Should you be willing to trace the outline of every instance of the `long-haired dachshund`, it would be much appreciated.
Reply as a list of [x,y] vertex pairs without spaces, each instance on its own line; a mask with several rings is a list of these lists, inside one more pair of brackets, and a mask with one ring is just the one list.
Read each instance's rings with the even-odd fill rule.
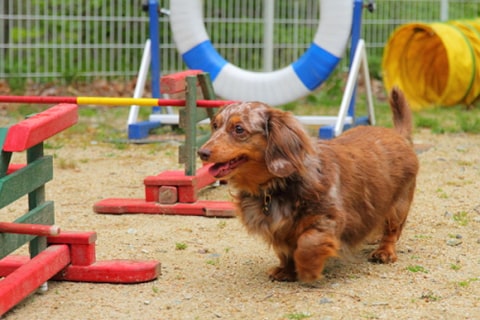
[[390,97],[390,103],[393,114],[394,129],[368,126],[361,126],[348,130],[339,137],[331,140],[313,142],[301,125],[291,113],[278,110],[260,102],[248,102],[231,104],[219,110],[211,123],[212,134],[209,140],[199,149],[198,154],[204,163],[214,163],[208,171],[217,179],[225,180],[239,192],[235,196],[239,217],[249,232],[260,235],[272,246],[280,260],[280,265],[270,272],[271,280],[309,282],[320,278],[326,261],[330,257],[337,256],[342,244],[353,248],[368,237],[373,231],[381,229],[382,235],[378,248],[371,253],[370,261],[389,263],[397,260],[395,245],[404,226],[413,198],[419,164],[412,145],[412,119],[410,110],[402,92],[393,88]]

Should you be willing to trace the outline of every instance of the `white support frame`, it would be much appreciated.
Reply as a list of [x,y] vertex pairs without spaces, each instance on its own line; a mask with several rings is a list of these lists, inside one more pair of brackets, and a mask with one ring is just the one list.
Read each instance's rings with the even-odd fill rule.
[[[334,125],[334,137],[341,134],[345,125],[354,125],[355,118],[347,115],[350,104],[356,91],[357,82],[361,70],[363,74],[367,98],[369,120],[371,125],[375,124],[373,97],[371,86],[365,42],[363,39],[359,39],[347,80],[344,94],[340,106],[338,116],[295,116],[303,125]],[[146,40],[145,47],[134,93],[134,98],[139,98],[142,96],[149,69],[150,61],[150,40]],[[167,114],[151,114],[149,120],[153,122],[160,122],[167,125],[175,125],[179,123],[179,116],[173,112],[171,107],[167,107]],[[137,122],[139,106],[131,106],[127,126]],[[208,118],[199,123],[209,123]]]
[[354,124],[350,116],[347,117],[348,110],[352,100],[353,96],[356,92],[357,81],[358,79],[361,66],[362,68],[367,97],[368,113],[369,121],[371,125],[375,125],[375,118],[373,100],[373,96],[371,86],[368,64],[367,55],[365,47],[365,42],[363,39],[359,39],[349,73],[344,94],[342,100],[334,130],[334,135],[335,137],[341,134],[345,124]]

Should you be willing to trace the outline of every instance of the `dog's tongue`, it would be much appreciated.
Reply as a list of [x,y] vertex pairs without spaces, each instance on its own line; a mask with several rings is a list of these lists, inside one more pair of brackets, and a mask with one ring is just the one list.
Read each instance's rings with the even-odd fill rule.
[[229,174],[236,168],[247,161],[246,157],[241,156],[224,163],[216,163],[212,166],[209,168],[209,172],[213,177],[217,178],[221,178]]
[[209,168],[209,172],[212,176],[216,178],[220,178],[228,174],[231,170],[229,162],[225,163],[217,163],[212,166]]

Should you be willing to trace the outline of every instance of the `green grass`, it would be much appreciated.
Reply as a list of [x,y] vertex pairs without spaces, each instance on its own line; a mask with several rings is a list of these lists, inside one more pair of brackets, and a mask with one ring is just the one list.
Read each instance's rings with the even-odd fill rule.
[[417,265],[407,266],[407,270],[414,273],[428,273],[428,269],[427,271],[423,266]]
[[[460,105],[451,107],[443,107],[431,108],[416,112],[413,112],[414,127],[417,129],[428,129],[435,134],[456,133],[480,134],[480,103],[472,108],[468,109],[464,106]],[[295,102],[281,106],[282,109],[287,110],[299,115],[337,115],[343,94],[345,74],[336,71],[317,91]],[[391,112],[387,101],[380,101],[374,98],[374,106],[376,125],[387,127],[392,127]],[[367,115],[367,105],[365,95],[360,93],[356,99],[356,116],[362,116]]]
[[469,221],[468,214],[467,212],[463,211],[459,212],[458,212],[453,215],[453,220],[458,224],[461,226],[467,226]]
[[306,319],[312,317],[312,314],[308,312],[300,312],[298,313],[294,313],[286,314],[285,317],[287,319],[293,320],[297,320]]
[[181,242],[177,242],[175,245],[175,249],[178,250],[183,250],[187,249],[188,245],[185,243]]
[[[93,141],[114,143],[117,149],[122,150],[129,147],[124,143],[127,135],[126,128],[126,120],[128,116],[129,108],[125,107],[112,108],[104,107],[80,106],[79,111],[79,123],[55,137],[55,141],[49,141],[53,149],[63,145],[73,138],[79,141],[84,141],[86,145]],[[469,109],[463,106],[445,107],[432,108],[413,113],[414,121],[414,126],[417,130],[426,129],[436,134],[457,133],[480,134],[480,105]],[[298,115],[337,115],[342,100],[346,74],[343,72],[335,71],[331,77],[317,90],[305,97],[294,102],[279,107],[283,109],[290,111]],[[12,124],[22,120],[25,116],[40,112],[50,107],[45,105],[26,104],[16,106],[8,111],[8,121]],[[376,126],[392,127],[391,112],[387,102],[374,99]],[[366,98],[360,89],[356,101],[356,116],[362,116],[367,115]],[[175,134],[182,134],[182,131],[167,125],[155,131],[160,134],[171,132]],[[139,120],[147,119],[150,112],[149,108],[140,108]],[[442,190],[437,190],[438,198],[443,198],[449,196]],[[318,126],[312,126],[312,134],[317,136]]]

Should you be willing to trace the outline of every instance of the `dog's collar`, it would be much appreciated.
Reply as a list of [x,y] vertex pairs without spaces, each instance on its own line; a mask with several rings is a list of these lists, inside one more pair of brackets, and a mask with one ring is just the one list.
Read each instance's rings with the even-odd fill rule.
[[270,211],[272,198],[271,194],[264,191],[263,198],[263,214],[267,216],[270,215]]

